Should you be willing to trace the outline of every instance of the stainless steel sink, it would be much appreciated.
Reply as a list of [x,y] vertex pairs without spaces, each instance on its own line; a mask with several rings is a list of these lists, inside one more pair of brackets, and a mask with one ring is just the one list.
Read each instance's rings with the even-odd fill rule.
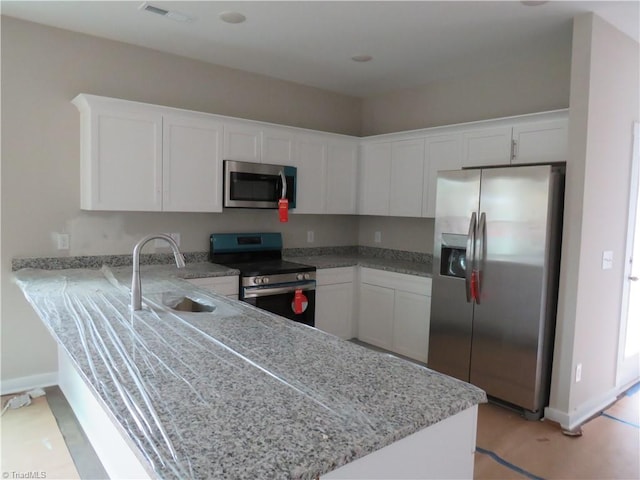
[[162,299],[162,303],[169,308],[176,311],[200,313],[209,313],[215,311],[217,305],[199,302],[189,297],[164,294]]

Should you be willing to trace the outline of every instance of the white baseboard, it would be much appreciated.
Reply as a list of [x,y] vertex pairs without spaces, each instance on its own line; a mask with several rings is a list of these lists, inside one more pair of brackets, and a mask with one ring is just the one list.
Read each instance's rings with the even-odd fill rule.
[[22,392],[36,388],[42,388],[52,386],[58,384],[58,371],[48,373],[28,376],[5,380],[4,379],[0,381],[0,394],[3,395]]
[[546,407],[544,413],[546,419],[559,423],[564,430],[574,430],[584,423],[592,417],[598,414],[616,401],[618,395],[624,391],[624,388],[615,388],[602,395],[586,402],[573,412],[566,412],[550,407]]

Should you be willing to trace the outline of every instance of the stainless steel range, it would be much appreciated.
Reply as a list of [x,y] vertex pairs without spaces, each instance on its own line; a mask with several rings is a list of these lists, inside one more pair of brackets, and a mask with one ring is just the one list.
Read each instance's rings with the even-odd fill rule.
[[315,326],[315,307],[316,267],[282,260],[283,239],[280,233],[244,233],[242,234],[211,234],[210,239],[210,262],[225,265],[239,270],[239,299],[255,306],[309,326]]

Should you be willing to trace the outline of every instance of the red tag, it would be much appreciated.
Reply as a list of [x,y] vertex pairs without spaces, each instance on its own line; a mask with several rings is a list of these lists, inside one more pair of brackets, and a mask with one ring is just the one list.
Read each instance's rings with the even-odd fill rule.
[[285,199],[281,199],[278,201],[279,219],[282,224],[283,223],[288,222],[288,199],[284,198]]
[[303,293],[301,289],[296,289],[295,291],[293,304],[292,306],[295,314],[300,314],[305,311],[308,304],[308,299]]
[[478,273],[477,269],[472,271],[471,280],[471,298],[474,300],[478,300]]

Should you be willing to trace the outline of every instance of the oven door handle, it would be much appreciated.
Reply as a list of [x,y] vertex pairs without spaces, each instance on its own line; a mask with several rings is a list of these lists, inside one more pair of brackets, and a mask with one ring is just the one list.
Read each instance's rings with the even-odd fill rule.
[[314,281],[309,283],[285,286],[263,287],[245,287],[243,293],[243,298],[255,298],[290,293],[294,292],[297,290],[308,291],[317,289]]

